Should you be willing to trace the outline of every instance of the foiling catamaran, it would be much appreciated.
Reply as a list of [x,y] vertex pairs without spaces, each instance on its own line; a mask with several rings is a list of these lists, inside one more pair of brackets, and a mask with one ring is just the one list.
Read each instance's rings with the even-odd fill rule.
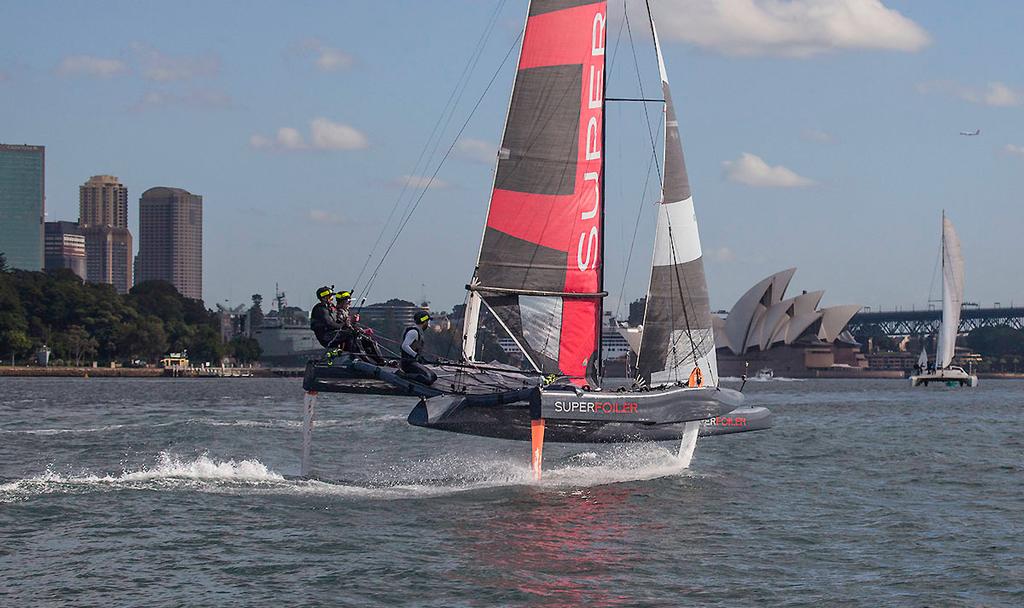
[[[534,477],[540,478],[543,441],[583,443],[681,440],[681,449],[691,449],[697,437],[770,428],[772,414],[764,407],[744,407],[742,392],[720,387],[709,303],[697,223],[667,74],[652,15],[648,14],[661,80],[662,100],[632,100],[663,104],[662,196],[659,207],[652,270],[637,361],[639,381],[630,389],[602,390],[601,340],[604,290],[605,110],[607,104],[605,70],[607,1],[532,0],[529,9],[478,259],[468,290],[461,361],[430,364],[439,379],[431,385],[418,384],[395,369],[350,355],[308,362],[303,385],[308,394],[331,392],[407,395],[420,398],[407,419],[412,425],[466,434],[531,442]],[[485,308],[521,350],[530,369],[474,361],[481,308]]]
[[959,328],[964,289],[964,261],[961,251],[960,241],[952,223],[943,212],[942,219],[941,254],[942,278],[942,317],[938,334],[936,356],[933,368],[928,366],[926,350],[923,348],[918,364],[921,372],[910,377],[912,387],[938,385],[976,387],[978,382],[977,376],[967,372],[962,367],[951,365],[955,352],[955,344]]

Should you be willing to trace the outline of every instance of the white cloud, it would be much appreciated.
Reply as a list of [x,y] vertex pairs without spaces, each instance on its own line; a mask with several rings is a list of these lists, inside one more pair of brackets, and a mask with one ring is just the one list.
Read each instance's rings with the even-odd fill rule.
[[991,106],[1002,107],[1008,107],[1020,105],[1024,99],[1024,91],[1012,89],[1002,82],[994,82],[989,84],[988,88],[980,97],[981,103]]
[[721,247],[712,251],[712,257],[715,261],[725,263],[736,261],[736,254],[728,247]]
[[770,166],[761,158],[755,155],[743,152],[738,160],[723,162],[726,178],[731,181],[755,187],[770,187],[789,188],[804,187],[814,184],[812,180],[801,176],[781,165]]
[[407,186],[414,189],[439,189],[449,187],[448,183],[436,177],[432,179],[427,176],[404,175],[396,179],[394,183],[400,186]]
[[283,127],[277,130],[276,144],[282,148],[288,150],[300,150],[308,148],[303,137],[299,131],[290,127]]
[[1003,149],[1003,152],[1009,155],[1024,157],[1024,146],[1017,145],[1013,144],[1006,144]]
[[456,151],[459,156],[468,160],[492,164],[496,161],[498,146],[490,142],[482,140],[469,138],[465,138],[459,140],[456,146]]
[[351,67],[353,60],[352,56],[340,50],[326,47],[320,49],[320,53],[316,60],[317,67],[324,71],[334,71],[340,69]]
[[311,135],[314,148],[326,150],[345,150],[366,148],[368,144],[366,136],[355,128],[345,124],[333,122],[323,117],[318,117],[311,122]]
[[267,149],[273,147],[273,141],[265,136],[259,134],[255,134],[249,137],[249,146],[255,149]]
[[129,66],[119,59],[106,58],[84,55],[66,56],[57,67],[57,73],[63,75],[74,75],[105,78],[109,78],[127,72]]
[[319,209],[310,209],[308,216],[310,220],[316,223],[339,225],[346,223],[346,219],[339,214]]
[[805,129],[801,134],[801,136],[804,140],[813,142],[827,144],[836,142],[834,135],[819,129]]
[[316,38],[310,38],[303,41],[299,44],[297,49],[293,48],[293,52],[304,55],[312,55],[314,58],[314,63],[319,70],[324,71],[335,71],[351,67],[354,63],[354,57],[350,54],[338,49],[326,45]]
[[132,45],[132,51],[139,66],[140,72],[145,79],[158,82],[166,82],[187,80],[199,77],[215,75],[220,69],[220,59],[214,55],[192,56],[175,56],[169,55],[147,45],[137,43]]
[[291,127],[282,127],[278,129],[273,139],[261,134],[255,134],[249,137],[249,146],[255,149],[286,151],[315,150],[349,150],[366,148],[368,144],[368,139],[363,133],[348,125],[333,122],[328,119],[320,117],[310,121],[310,138],[309,143],[300,131]]
[[916,84],[917,91],[924,94],[937,93],[953,96],[972,103],[997,107],[1012,107],[1024,104],[1024,90],[1013,88],[1002,82],[991,82],[984,88],[962,85],[953,81],[932,81]]
[[659,32],[665,37],[689,43],[723,54],[752,56],[769,55],[804,57],[840,50],[865,49],[915,52],[929,44],[930,38],[923,28],[897,11],[887,7],[879,0],[677,0],[670,3],[658,3],[657,7]]
[[131,108],[135,110],[155,109],[164,107],[179,106],[207,109],[220,109],[232,107],[234,104],[230,96],[221,91],[200,89],[196,89],[180,93],[165,91],[149,91]]

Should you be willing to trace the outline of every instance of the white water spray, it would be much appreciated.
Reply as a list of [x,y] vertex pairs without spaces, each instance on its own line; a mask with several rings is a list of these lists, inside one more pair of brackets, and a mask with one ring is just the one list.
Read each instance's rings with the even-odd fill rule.
[[318,398],[317,392],[307,391],[304,398],[304,410],[302,428],[302,439],[301,456],[300,475],[304,476],[309,476],[311,469],[311,458],[312,436],[316,403]]

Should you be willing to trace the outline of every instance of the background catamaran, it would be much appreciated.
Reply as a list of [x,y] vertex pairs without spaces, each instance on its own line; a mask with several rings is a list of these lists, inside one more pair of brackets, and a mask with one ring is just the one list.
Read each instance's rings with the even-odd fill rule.
[[[405,378],[394,369],[371,364],[356,357],[308,364],[303,387],[308,391],[410,394],[422,399],[409,415],[409,423],[442,430],[497,438],[532,440],[534,473],[539,476],[543,442],[625,442],[682,439],[682,449],[691,449],[703,422],[728,414],[729,426],[704,422],[703,434],[720,434],[769,428],[771,414],[764,408],[742,408],[743,394],[719,386],[713,330],[698,229],[667,73],[652,17],[648,14],[664,98],[655,100],[663,105],[662,192],[638,362],[639,379],[632,389],[603,390],[600,357],[604,287],[605,153],[607,1],[534,0],[531,2],[474,277],[466,288],[469,290],[463,337],[463,363],[446,363],[432,366],[440,380],[428,387]],[[474,361],[481,308],[486,308],[523,352],[529,371]]]
[[910,377],[912,386],[927,386],[931,383],[942,383],[952,385],[975,387],[978,382],[977,376],[969,373],[961,367],[951,365],[955,352],[955,344],[958,333],[964,288],[964,262],[961,251],[960,241],[952,223],[943,212],[942,219],[941,254],[942,276],[942,318],[939,331],[934,369],[927,369],[927,354],[923,349],[919,363],[923,358],[922,373]]

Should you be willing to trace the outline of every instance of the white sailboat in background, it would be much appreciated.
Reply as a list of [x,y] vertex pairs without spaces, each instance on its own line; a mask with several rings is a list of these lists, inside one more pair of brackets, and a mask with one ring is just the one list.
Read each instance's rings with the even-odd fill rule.
[[[942,270],[942,318],[938,336],[936,356],[933,369],[925,365],[920,374],[911,376],[911,386],[927,386],[931,383],[976,387],[978,381],[977,376],[970,374],[961,367],[951,365],[955,352],[955,344],[959,326],[964,287],[964,263],[961,251],[960,242],[952,223],[943,212],[941,248]],[[922,349],[922,357],[927,365],[927,353]]]

